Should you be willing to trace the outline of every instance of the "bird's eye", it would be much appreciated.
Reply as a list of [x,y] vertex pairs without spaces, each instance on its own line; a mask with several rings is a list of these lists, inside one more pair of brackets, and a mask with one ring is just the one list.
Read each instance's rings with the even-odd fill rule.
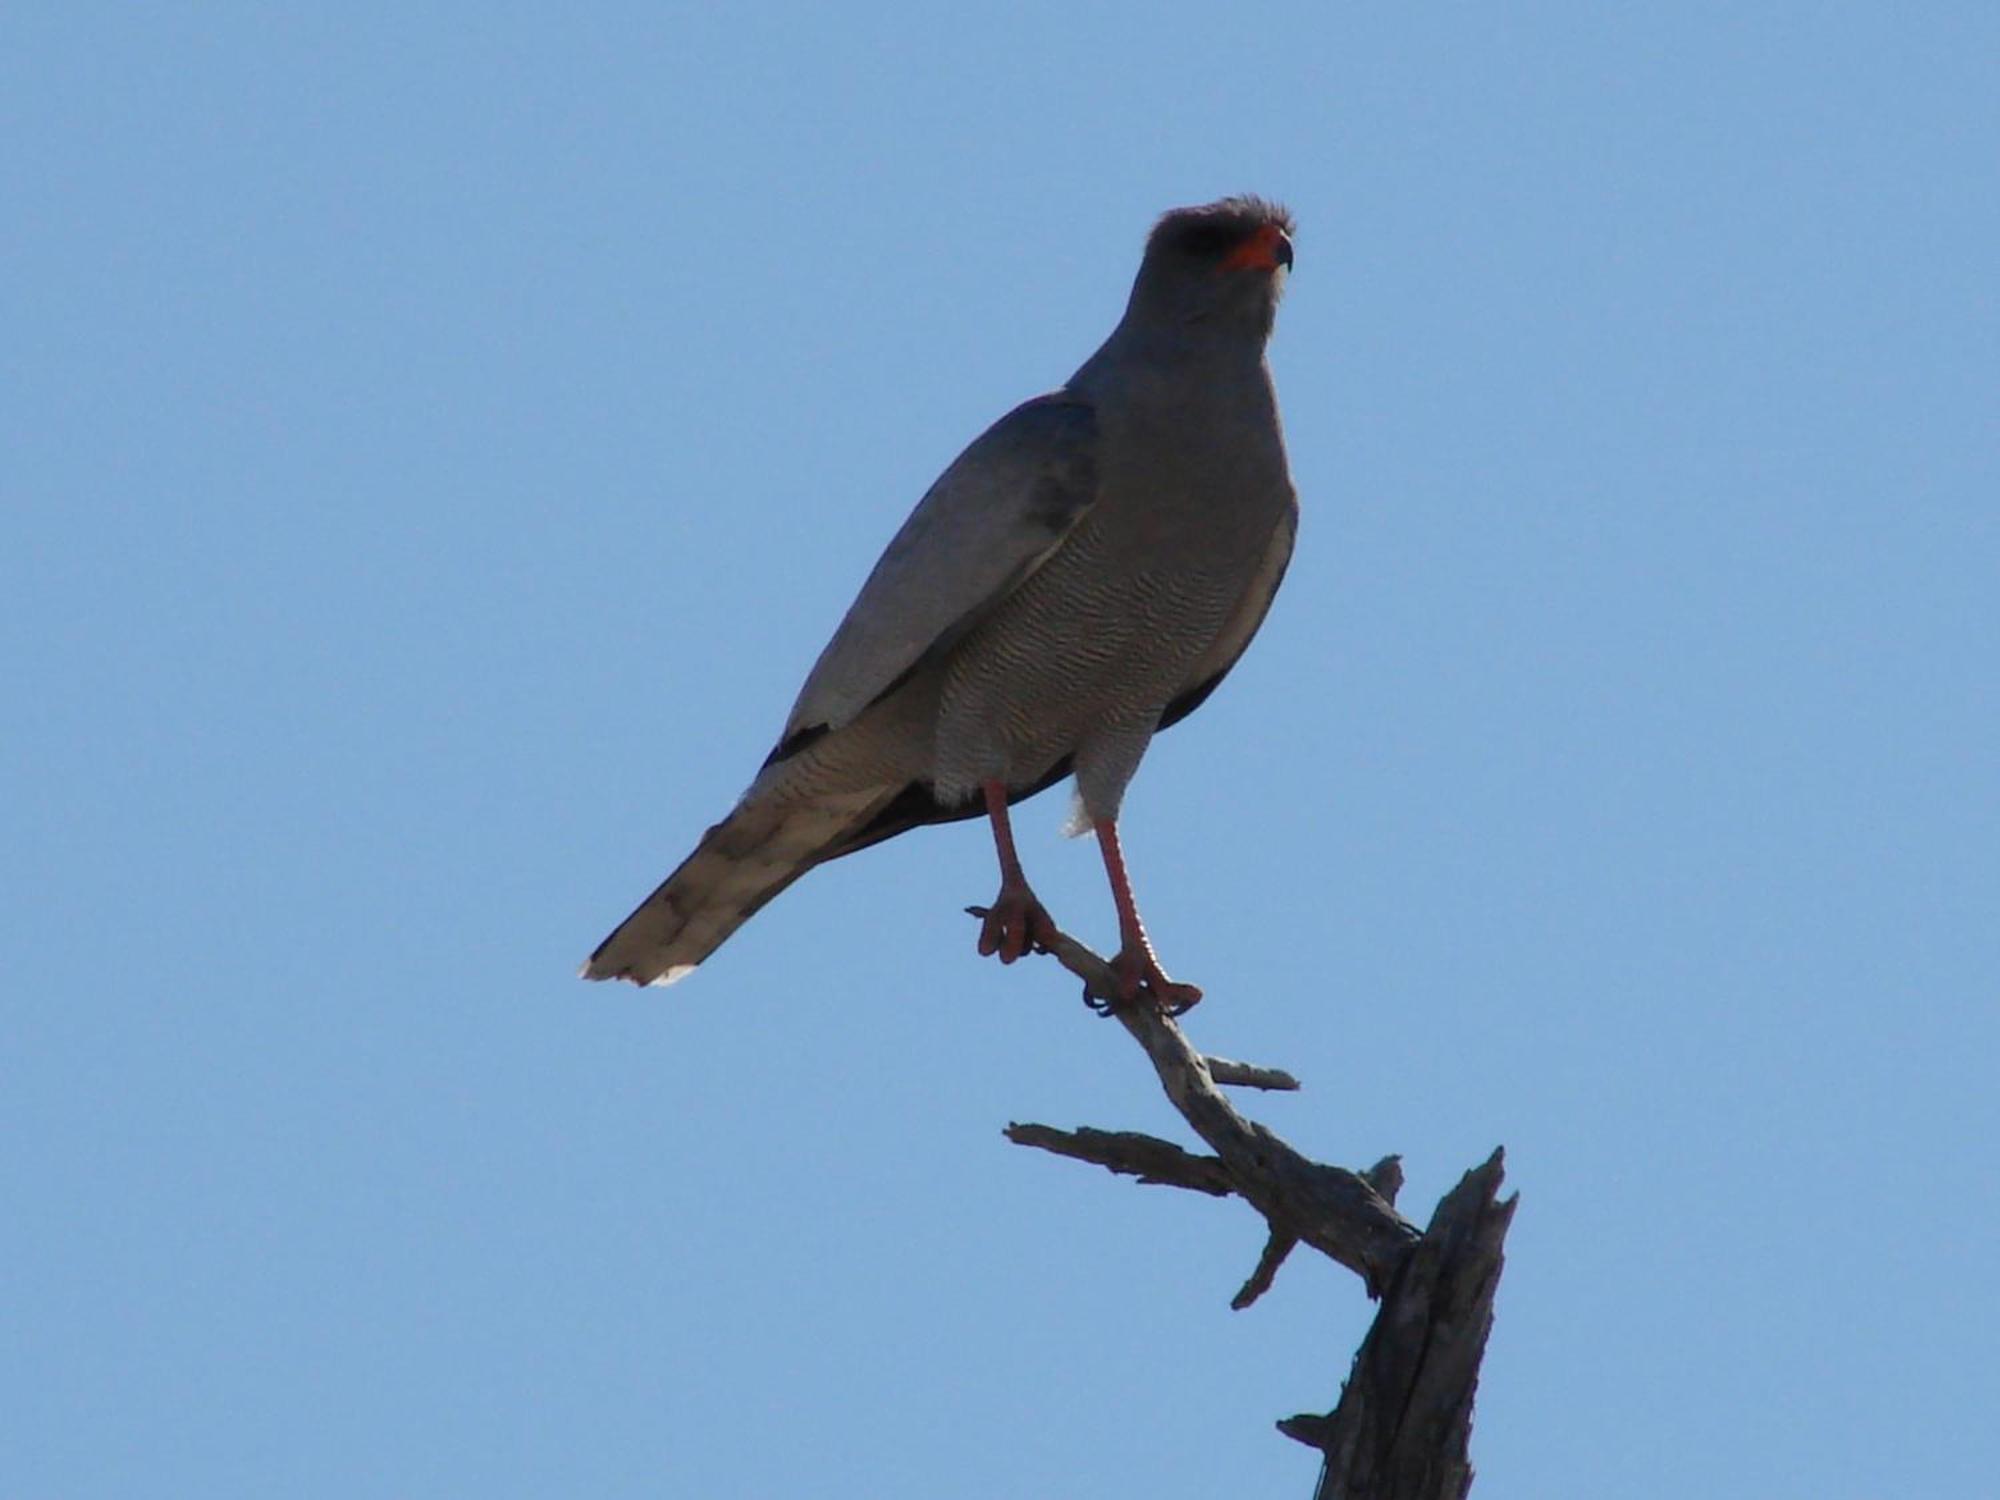
[[1189,228],[1179,237],[1182,250],[1193,256],[1207,258],[1218,258],[1231,248],[1240,236],[1224,226],[1212,224],[1199,224]]

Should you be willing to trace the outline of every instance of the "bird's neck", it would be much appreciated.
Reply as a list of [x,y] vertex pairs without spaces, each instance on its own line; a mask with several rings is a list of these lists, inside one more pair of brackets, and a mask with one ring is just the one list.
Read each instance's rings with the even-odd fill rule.
[[1129,379],[1135,371],[1167,381],[1184,371],[1197,372],[1202,384],[1261,374],[1269,325],[1259,328],[1238,317],[1219,317],[1180,321],[1128,315],[1072,378],[1070,387],[1091,395],[1097,385]]

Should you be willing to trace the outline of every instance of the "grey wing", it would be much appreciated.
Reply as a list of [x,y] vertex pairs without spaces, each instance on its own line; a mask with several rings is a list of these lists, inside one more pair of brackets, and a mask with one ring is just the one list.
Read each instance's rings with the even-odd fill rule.
[[791,711],[775,759],[803,738],[843,726],[904,678],[928,654],[947,649],[1016,588],[1055,551],[1096,498],[1096,423],[1090,406],[1060,392],[1023,403],[981,435],[941,475],[888,546],[813,669]]

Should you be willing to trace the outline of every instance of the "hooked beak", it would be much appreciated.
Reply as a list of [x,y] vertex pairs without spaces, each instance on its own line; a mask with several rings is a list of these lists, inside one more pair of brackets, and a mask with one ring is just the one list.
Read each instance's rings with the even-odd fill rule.
[[1293,264],[1293,247],[1290,238],[1276,224],[1265,224],[1243,241],[1223,262],[1225,268],[1235,270],[1255,270],[1274,272],[1281,266],[1289,270]]

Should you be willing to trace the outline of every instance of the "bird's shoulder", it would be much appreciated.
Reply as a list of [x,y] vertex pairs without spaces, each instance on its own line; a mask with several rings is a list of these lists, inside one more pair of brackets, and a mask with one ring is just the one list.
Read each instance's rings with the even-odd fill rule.
[[775,755],[823,730],[843,725],[906,677],[926,656],[949,647],[1048,558],[1093,504],[1098,494],[1098,416],[1092,401],[1066,388],[1022,402],[984,431],[941,473],[886,548],[800,692]]

